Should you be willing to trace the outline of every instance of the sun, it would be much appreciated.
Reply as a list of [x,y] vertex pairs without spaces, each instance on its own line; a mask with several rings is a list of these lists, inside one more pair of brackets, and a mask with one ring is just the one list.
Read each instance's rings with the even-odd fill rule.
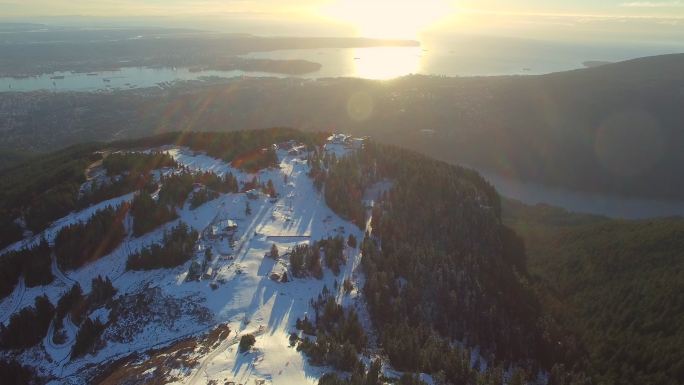
[[380,38],[403,38],[414,39],[426,28],[436,23],[454,11],[450,1],[443,0],[338,0],[323,7],[322,14],[335,20],[352,25],[360,36]]

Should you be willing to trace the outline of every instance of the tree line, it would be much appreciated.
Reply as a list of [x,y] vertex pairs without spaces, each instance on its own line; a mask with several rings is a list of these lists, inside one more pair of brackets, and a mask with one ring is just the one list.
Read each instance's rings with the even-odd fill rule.
[[[320,366],[329,365],[339,370],[352,371],[360,365],[358,355],[367,346],[367,338],[356,313],[353,309],[345,309],[338,303],[325,286],[323,290],[316,300],[312,300],[311,306],[314,310],[314,316],[313,321],[306,318],[297,320],[296,324],[298,329],[303,331],[305,336],[300,339],[295,335],[291,336],[291,344],[296,344],[298,351],[303,351],[313,365]],[[316,337],[312,339],[305,335]]]
[[136,147],[150,148],[169,144],[187,147],[195,151],[202,151],[215,158],[230,162],[238,158],[244,157],[254,151],[269,147],[274,144],[293,140],[311,147],[324,143],[329,134],[325,133],[307,133],[291,128],[276,127],[267,129],[234,131],[230,132],[174,132],[161,134],[146,138],[121,141],[113,143],[112,147],[126,149]]
[[[226,193],[238,191],[238,182],[235,176],[231,173],[220,176],[210,172],[193,173],[185,171],[167,176],[163,176],[160,180],[161,188],[156,200],[151,197],[149,193],[143,191],[135,197],[131,205],[131,215],[133,219],[133,236],[140,236],[153,230],[165,223],[177,218],[176,208],[182,207],[191,195],[189,208],[193,209],[206,202],[217,197],[217,192]],[[205,185],[196,189],[197,184]]]
[[78,208],[82,209],[109,199],[119,197],[132,192],[139,191],[150,194],[157,190],[158,184],[154,179],[150,173],[132,173],[125,175],[118,175],[107,179],[109,180],[94,180],[82,190],[78,200]]
[[24,349],[32,347],[41,341],[47,334],[50,323],[54,315],[54,307],[49,300],[46,295],[35,297],[34,307],[27,307],[12,315],[7,326],[0,324],[0,347],[3,349]]
[[163,268],[170,268],[178,266],[188,261],[194,254],[195,247],[199,234],[181,221],[180,223],[165,233],[161,244],[156,243],[144,248],[138,252],[129,256],[126,265],[126,270],[149,270]]
[[[147,148],[173,144],[188,147],[196,151],[204,151],[209,155],[229,162],[265,148],[265,165],[274,165],[272,144],[293,140],[306,144],[312,148],[324,142],[328,134],[318,133],[306,133],[286,127],[260,130],[250,130],[222,133],[176,132],[162,134],[148,138],[119,141],[105,145],[96,143],[76,145],[50,154],[34,158],[22,164],[0,171],[0,248],[22,239],[24,227],[36,233],[45,229],[50,223],[76,209],[114,197],[115,193],[127,193],[141,188],[151,182],[149,171],[163,167],[177,167],[177,163],[166,153],[154,152],[150,153],[130,152],[131,148]],[[112,179],[111,183],[97,184],[80,196],[80,187],[86,180],[85,171],[90,164],[103,158],[100,151],[105,148],[125,151],[112,153],[103,160],[103,166]],[[216,191],[221,191],[209,186]]]
[[[447,383],[475,384],[479,381],[489,384],[502,383],[493,371],[512,365],[520,369],[516,377],[525,381],[543,368],[549,370],[562,356],[554,339],[549,337],[541,327],[543,315],[536,294],[526,284],[525,251],[519,238],[501,223],[501,204],[496,190],[474,171],[432,160],[412,152],[367,141],[362,149],[341,159],[328,159],[326,168],[321,156],[316,159],[320,173],[325,172],[323,189],[327,204],[339,214],[363,224],[363,192],[375,182],[386,179],[393,180],[393,188],[376,201],[371,220],[373,231],[362,242],[362,265],[367,278],[363,291],[383,348],[395,368],[406,372],[421,372],[443,375]],[[487,372],[471,368],[469,351],[453,345],[450,341],[460,341],[467,347],[477,346],[489,364]]]
[[103,159],[102,166],[106,171],[107,175],[111,176],[127,174],[146,174],[155,169],[168,168],[177,168],[178,164],[172,156],[164,152],[133,152],[128,151],[124,152],[114,152]]
[[290,267],[294,276],[299,278],[312,276],[318,279],[323,279],[322,253],[326,265],[335,275],[339,275],[341,266],[346,262],[346,257],[344,253],[345,242],[343,237],[337,236],[325,239],[317,240],[310,245],[306,244],[299,244],[292,248],[289,258],[290,262]]
[[92,279],[91,290],[86,297],[83,293],[79,284],[75,283],[58,301],[55,312],[55,334],[52,338],[59,339],[63,332],[63,320],[68,313],[72,322],[79,327],[71,353],[71,359],[78,358],[89,352],[92,352],[99,341],[106,324],[99,319],[93,320],[86,315],[94,310],[103,306],[108,305],[117,292],[109,277],[98,276]]
[[23,274],[26,286],[31,287],[46,285],[52,282],[54,278],[51,266],[51,248],[44,238],[37,245],[26,247],[16,251],[10,251],[0,255],[0,298],[4,298],[12,292]]
[[234,159],[232,163],[234,166],[250,173],[255,173],[263,169],[275,167],[278,165],[278,159],[276,151],[273,147],[273,144],[267,147],[253,150],[247,153],[242,154]]
[[14,167],[0,171],[0,248],[21,239],[23,235],[23,228],[22,223],[30,230],[35,233],[43,230],[53,221],[65,215],[76,208],[79,188],[85,180],[84,172],[87,166],[102,157],[94,151],[100,146],[93,144],[81,144],[58,151],[51,154],[35,158]]
[[76,269],[87,263],[97,260],[113,251],[122,241],[127,234],[123,223],[130,206],[126,203],[115,207],[110,206],[97,212],[85,222],[80,222],[68,225],[62,228],[55,238],[55,254],[60,267],[67,269]]

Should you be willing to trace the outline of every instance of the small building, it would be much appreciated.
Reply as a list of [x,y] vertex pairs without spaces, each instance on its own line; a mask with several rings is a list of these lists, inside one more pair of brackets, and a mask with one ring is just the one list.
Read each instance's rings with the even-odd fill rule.
[[214,238],[218,238],[221,234],[226,233],[230,234],[235,232],[237,230],[238,226],[236,222],[230,219],[226,219],[215,224],[211,226],[211,230],[210,235]]
[[212,267],[208,267],[203,276],[203,279],[212,279],[214,274],[214,271]]

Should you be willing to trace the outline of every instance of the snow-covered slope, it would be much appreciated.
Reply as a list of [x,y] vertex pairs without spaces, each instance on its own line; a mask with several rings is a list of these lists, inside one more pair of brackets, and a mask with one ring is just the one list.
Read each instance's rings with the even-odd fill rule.
[[[337,277],[326,267],[323,279],[298,279],[291,276],[288,282],[273,280],[272,274],[281,274],[288,270],[287,250],[300,243],[306,243],[336,235],[363,237],[364,230],[339,217],[328,208],[321,193],[317,191],[307,173],[309,169],[304,155],[278,149],[279,167],[260,171],[256,176],[263,182],[272,181],[278,194],[276,199],[260,193],[226,193],[192,210],[187,205],[178,211],[179,218],[137,239],[129,235],[121,245],[108,255],[75,271],[62,272],[53,262],[53,284],[28,289],[20,282],[13,293],[0,302],[0,321],[6,323],[12,313],[32,304],[37,296],[46,294],[53,304],[76,282],[88,293],[93,278],[99,275],[109,277],[118,291],[115,299],[145,302],[142,311],[128,313],[107,327],[103,335],[104,345],[94,354],[71,360],[69,354],[77,328],[68,317],[64,322],[65,342],[59,345],[52,342],[52,328],[41,345],[18,354],[19,361],[38,367],[42,375],[53,378],[52,383],[87,383],[94,371],[85,369],[122,358],[132,353],[167,346],[190,336],[199,338],[222,324],[230,329],[229,335],[207,348],[192,352],[189,356],[193,363],[174,371],[175,382],[181,384],[205,384],[209,381],[244,383],[293,384],[315,383],[326,369],[309,365],[305,356],[290,346],[288,338],[298,318],[303,318],[310,310],[310,302],[327,286],[345,306],[355,306],[368,332],[371,326],[361,298],[356,289],[346,296],[342,291],[342,283],[347,277],[359,288],[363,277],[359,270],[360,254],[358,249],[345,246],[346,263]],[[201,234],[194,259],[176,268],[145,271],[125,271],[127,256],[162,239],[165,230],[175,225],[182,220]],[[251,180],[255,175],[245,173],[221,161],[185,148],[163,147],[180,164],[197,171],[210,171],[220,175],[230,172],[242,182]],[[43,233],[11,246],[7,250],[19,248],[42,237],[52,241],[59,229],[67,224],[85,220],[100,208],[131,200],[134,194],[129,194],[72,214],[56,222]],[[186,281],[193,260],[203,261],[208,247],[213,256],[199,281]],[[247,333],[256,335],[255,347],[248,353],[239,353],[237,347],[239,337]],[[350,148],[339,143],[338,137],[332,137],[325,149],[342,157]],[[88,316],[106,322],[110,311],[101,307]],[[277,260],[265,257],[274,243],[283,257]],[[224,229],[226,223],[237,224],[233,234]],[[244,209],[249,202],[251,214]]]

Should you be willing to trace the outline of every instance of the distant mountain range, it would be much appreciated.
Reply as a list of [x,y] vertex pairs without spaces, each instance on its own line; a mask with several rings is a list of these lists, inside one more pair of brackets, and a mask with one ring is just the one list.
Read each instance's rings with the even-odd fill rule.
[[[452,112],[435,124],[436,135],[420,140],[422,150],[436,151],[441,159],[466,163],[516,178],[581,191],[606,193],[626,196],[671,199],[684,199],[684,179],[678,177],[684,162],[684,54],[646,58],[544,76],[460,79],[446,81],[457,95],[474,100],[468,108],[459,108],[459,103],[454,103]],[[420,134],[409,135],[405,145],[416,143]],[[428,114],[447,113],[443,110],[432,109]],[[426,103],[418,107],[430,109],[430,104]],[[442,93],[441,97],[448,98],[448,93]],[[395,136],[399,141],[406,138]]]

